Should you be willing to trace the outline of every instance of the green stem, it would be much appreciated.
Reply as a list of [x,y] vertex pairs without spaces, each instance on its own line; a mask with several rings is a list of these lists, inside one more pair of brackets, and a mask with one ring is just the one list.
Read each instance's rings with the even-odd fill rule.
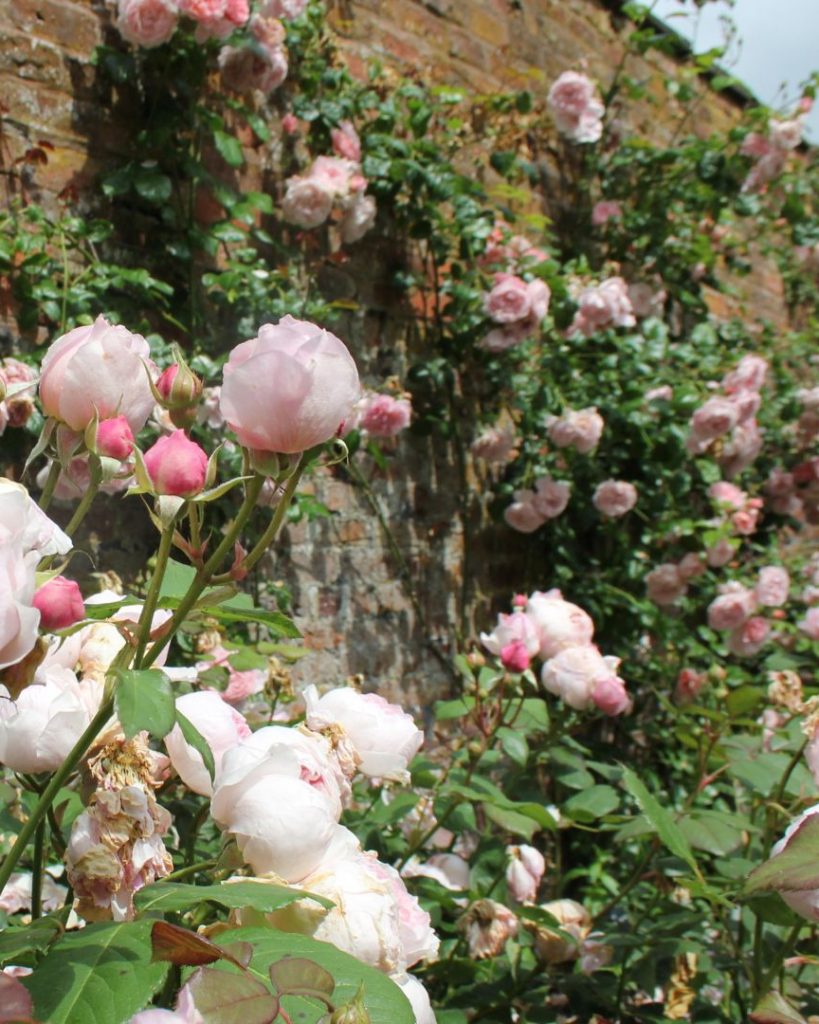
[[197,873],[206,871],[218,865],[218,859],[212,859],[185,866],[169,874],[163,881],[176,881],[180,879]]
[[165,634],[154,642],[141,659],[140,668],[147,668],[152,664],[174,636],[178,628],[193,607],[202,592],[233,546],[242,529],[253,511],[264,481],[263,476],[256,476],[248,483],[245,499],[236,517],[220,543],[208,560],[197,573],[188,590],[167,625]]
[[764,994],[767,992],[794,944],[800,932],[804,926],[804,922],[801,921],[793,925],[783,942],[778,954],[775,959],[773,964],[763,977],[760,983],[759,993]]
[[283,494],[276,508],[273,516],[268,526],[258,541],[242,561],[242,568],[248,571],[252,569],[268,548],[277,535],[299,483],[306,466],[300,464],[293,472],[288,481]]
[[39,500],[39,506],[44,512],[48,507],[52,499],[53,495],[61,470],[59,460],[54,459],[51,463],[45,485]]
[[92,453],[89,459],[89,464],[91,476],[89,486],[64,531],[67,535],[72,536],[85,517],[98,492],[102,477],[102,473],[99,458]]
[[51,831],[51,840],[55,850],[60,858],[64,856],[66,849],[66,845],[59,822],[57,820],[53,805],[48,808],[47,815],[49,824]]
[[0,867],[0,893],[3,890],[29,842],[46,814],[57,794],[86,752],[88,748],[112,714],[114,709],[113,697],[108,697],[58,769],[51,778],[39,799],[28,821],[24,824],[11,849]]
[[134,665],[138,669],[150,636],[152,619],[158,602],[161,586],[165,573],[171,550],[175,528],[176,516],[174,516],[163,531],[156,558],[156,562],[138,624],[138,635]]
[[36,920],[41,916],[42,908],[42,888],[44,865],[46,821],[41,819],[35,833],[32,878],[31,903],[31,920]]

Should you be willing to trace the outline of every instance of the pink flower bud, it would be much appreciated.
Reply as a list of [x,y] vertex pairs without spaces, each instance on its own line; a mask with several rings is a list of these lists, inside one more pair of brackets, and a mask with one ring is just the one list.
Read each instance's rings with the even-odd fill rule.
[[596,707],[606,715],[613,716],[624,713],[630,708],[631,702],[625,688],[623,680],[616,676],[596,680],[591,694],[592,700]]
[[58,575],[38,589],[34,595],[32,603],[41,613],[40,624],[42,629],[49,631],[64,629],[83,619],[85,614],[84,604],[78,584],[74,581]]
[[144,463],[152,483],[157,494],[189,497],[200,492],[204,486],[207,472],[208,456],[198,444],[189,440],[183,430],[177,430],[169,435],[161,438],[144,454]]
[[134,436],[126,417],[122,415],[103,420],[97,425],[96,443],[98,454],[122,461],[128,458],[132,454],[134,446]]
[[515,640],[502,647],[500,655],[502,663],[509,671],[518,672],[524,672],[529,667],[530,661],[530,655],[526,645],[523,641]]
[[156,381],[156,388],[168,409],[186,408],[197,402],[202,392],[203,386],[202,380],[184,364],[174,363],[167,367]]
[[297,133],[299,129],[299,122],[297,117],[291,113],[287,113],[282,117],[281,122],[282,130],[288,135],[292,135]]

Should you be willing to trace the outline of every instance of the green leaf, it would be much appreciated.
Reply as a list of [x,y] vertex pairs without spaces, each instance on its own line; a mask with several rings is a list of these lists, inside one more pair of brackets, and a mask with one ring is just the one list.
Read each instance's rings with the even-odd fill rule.
[[240,143],[236,137],[220,129],[216,129],[213,134],[214,142],[217,150],[226,162],[233,167],[240,167],[244,162],[244,157],[242,147]]
[[[249,967],[250,973],[261,982],[267,982],[271,966],[288,957],[306,958],[328,971],[335,981],[333,1001],[337,1006],[352,1001],[362,986],[365,1006],[373,1024],[415,1024],[414,1014],[408,1001],[397,985],[385,975],[328,944],[300,935],[262,928],[243,928],[220,933],[219,940],[221,944],[237,941],[249,942],[253,947],[253,958]],[[289,1016],[303,1024],[317,1024],[326,1015],[326,1008],[298,997],[289,997],[295,1010],[288,1009]],[[214,970],[228,970],[235,974],[235,969],[220,963]]]
[[8,927],[0,933],[0,965],[16,962],[26,953],[42,951],[48,947],[63,930],[63,926],[55,919],[48,917],[44,917],[25,927]]
[[504,751],[511,760],[522,767],[526,765],[529,755],[529,748],[525,736],[517,730],[506,727],[502,727],[496,732]]
[[489,819],[507,831],[530,840],[539,829],[538,824],[529,817],[515,811],[488,803],[483,803],[483,811]]
[[143,198],[151,202],[160,203],[167,201],[172,193],[172,184],[171,179],[154,168],[139,167],[135,171],[133,177],[134,186],[138,194]]
[[669,851],[682,859],[695,871],[696,862],[687,839],[669,812],[659,803],[633,771],[623,765],[623,781],[628,791],[637,801],[641,809],[652,825],[658,836]]
[[176,722],[179,726],[184,738],[200,755],[211,780],[215,778],[215,764],[211,747],[200,732],[186,716],[177,710],[176,715]]
[[779,993],[775,991],[770,991],[758,1001],[756,1005],[749,1015],[749,1020],[755,1024],[806,1024],[805,1018]]
[[158,669],[122,670],[117,673],[117,682],[114,696],[116,713],[127,739],[142,730],[146,730],[155,737],[162,738],[172,730],[176,719],[176,711],[172,687],[169,679]]
[[54,945],[33,974],[22,979],[34,999],[35,1017],[50,1024],[112,1024],[125,1021],[148,1004],[166,976],[168,964],[151,962],[150,930],[154,922],[149,919],[136,922],[91,924],[80,930],[67,933]]
[[620,796],[614,788],[608,785],[596,784],[575,794],[561,807],[561,812],[573,820],[583,822],[593,821],[615,811],[620,804]]
[[474,706],[475,702],[474,698],[468,697],[444,701],[437,701],[434,706],[434,713],[437,721],[444,721],[462,717],[470,713]]
[[743,891],[747,894],[762,890],[791,891],[811,890],[819,888],[819,816],[812,815],[803,821],[790,837],[785,848],[750,873]]
[[157,882],[142,889],[136,894],[135,903],[141,912],[168,912],[185,911],[198,904],[205,902],[212,902],[228,908],[252,907],[261,912],[271,912],[303,899],[311,899],[327,908],[333,907],[332,901],[305,891],[281,885],[243,880],[239,881],[199,886],[172,882]]
[[724,856],[734,851],[743,841],[743,830],[728,815],[708,810],[701,810],[682,817],[679,822],[679,827],[693,848],[705,851],[720,856]]

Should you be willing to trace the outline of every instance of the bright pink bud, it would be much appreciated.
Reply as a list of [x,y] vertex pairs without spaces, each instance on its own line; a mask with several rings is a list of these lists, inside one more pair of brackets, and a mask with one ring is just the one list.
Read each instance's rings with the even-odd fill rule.
[[530,662],[530,656],[526,645],[523,641],[515,640],[503,647],[501,651],[501,660],[505,668],[511,671],[518,672],[522,672],[529,668]]
[[513,598],[512,603],[514,608],[525,608],[528,603],[528,599],[527,595],[523,594],[516,594]]
[[160,439],[144,454],[144,463],[157,494],[189,497],[201,491],[204,486],[207,474],[208,456],[201,447],[186,436],[182,429]]
[[85,615],[84,603],[78,584],[74,581],[58,575],[35,591],[32,603],[41,613],[40,624],[41,628],[48,631],[64,629],[83,619]]
[[132,454],[134,446],[134,436],[126,417],[122,415],[104,420],[97,425],[96,443],[98,454],[122,461],[128,458]]
[[617,715],[627,711],[630,705],[630,700],[622,680],[617,677],[611,677],[597,680],[592,691],[592,699],[596,707],[605,714],[611,716]]
[[170,364],[160,375],[157,379],[155,385],[157,390],[166,402],[169,400],[173,383],[176,376],[179,370],[178,364]]
[[281,123],[282,129],[287,135],[292,135],[298,132],[299,128],[299,122],[297,117],[291,113],[287,113],[282,118]]

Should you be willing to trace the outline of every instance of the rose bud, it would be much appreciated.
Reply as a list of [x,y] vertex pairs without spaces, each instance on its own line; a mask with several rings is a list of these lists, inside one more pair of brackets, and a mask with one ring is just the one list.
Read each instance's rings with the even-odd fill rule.
[[83,619],[85,615],[84,604],[78,583],[62,576],[57,576],[42,586],[35,593],[31,604],[41,612],[40,627],[47,631],[64,629]]
[[97,425],[96,436],[96,449],[98,454],[122,461],[128,458],[132,454],[134,446],[134,436],[126,417],[122,415],[103,420]]
[[157,494],[190,497],[200,492],[205,485],[208,463],[207,454],[199,445],[189,439],[180,428],[169,435],[161,438],[144,454],[145,467]]

